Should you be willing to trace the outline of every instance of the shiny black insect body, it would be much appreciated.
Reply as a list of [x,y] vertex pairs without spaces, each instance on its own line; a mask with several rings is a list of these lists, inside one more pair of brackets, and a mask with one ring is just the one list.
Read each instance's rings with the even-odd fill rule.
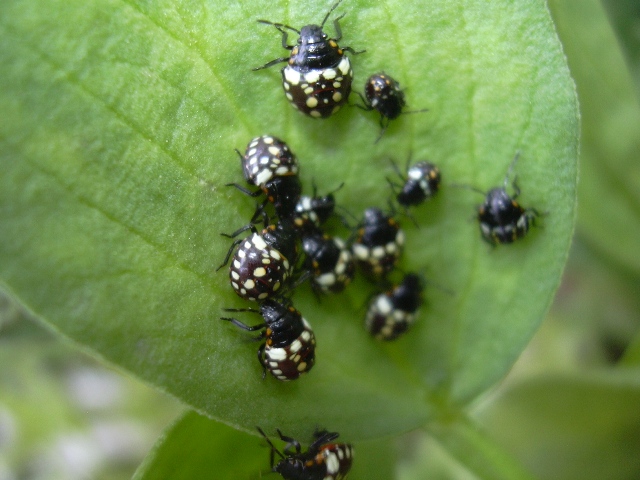
[[375,278],[385,277],[396,265],[403,250],[405,239],[404,232],[393,216],[386,214],[379,209],[373,207],[365,210],[363,220],[357,230],[355,240],[352,246],[352,250],[358,264],[363,270],[365,274]]
[[371,335],[380,340],[394,340],[408,329],[414,321],[416,312],[423,301],[424,283],[418,274],[409,273],[405,275],[401,283],[395,286],[388,291],[374,296],[370,301],[365,320],[365,326]]
[[[277,429],[278,434],[281,440],[288,443],[282,451],[277,449],[262,430],[258,426],[258,430],[268,443],[271,448],[271,470],[278,473],[286,480],[341,480],[345,479],[352,465],[354,450],[351,444],[334,442],[339,436],[338,432],[318,431],[314,434],[315,440],[306,451],[302,452],[300,443],[293,438],[285,436]],[[274,455],[277,455],[280,459],[277,463]]]
[[266,226],[260,233],[252,223],[227,236],[232,238],[247,230],[251,230],[251,234],[245,238],[235,240],[230,247],[223,262],[217,269],[218,270],[228,263],[234,248],[238,247],[232,259],[229,271],[230,283],[237,295],[244,299],[252,301],[262,301],[274,296],[278,293],[290,278],[293,272],[298,253],[297,235],[291,222],[285,219],[275,224]]
[[[226,186],[233,186],[249,196],[257,197],[263,194],[267,197],[263,204],[272,203],[278,218],[286,218],[292,216],[301,195],[302,187],[298,175],[299,168],[297,159],[286,143],[276,137],[269,135],[265,135],[252,139],[247,146],[244,156],[236,150],[239,156],[244,176],[248,184],[258,186],[259,190],[253,192],[235,183],[230,183]],[[258,209],[257,214],[262,209]]]
[[228,312],[248,312],[262,315],[264,322],[254,326],[249,326],[232,317],[221,317],[222,320],[229,321],[238,327],[248,331],[262,330],[261,338],[265,339],[258,350],[258,359],[263,368],[264,375],[268,371],[277,379],[283,381],[295,380],[301,375],[311,370],[315,362],[315,335],[309,324],[293,306],[284,304],[272,298],[261,303],[258,310],[250,308],[240,309],[224,309]]
[[402,114],[424,112],[428,109],[408,111],[403,111],[406,104],[404,91],[400,89],[400,84],[393,77],[383,72],[371,75],[368,79],[365,85],[365,93],[364,97],[360,94],[364,104],[361,108],[365,110],[376,110],[380,115],[380,124],[381,130],[376,142],[380,140],[388,127],[390,120],[394,120]]
[[341,239],[328,236],[319,231],[302,236],[302,249],[305,254],[304,268],[311,272],[311,285],[316,292],[327,293],[340,293],[351,281],[355,273],[355,262],[350,249]]
[[513,161],[506,176],[502,187],[497,187],[486,192],[484,202],[477,207],[477,216],[482,237],[485,241],[494,246],[501,244],[508,244],[522,238],[529,232],[530,228],[536,224],[536,219],[541,215],[535,208],[524,208],[516,200],[520,193],[516,178],[511,182],[514,193],[511,197],[506,191],[509,177],[518,157],[517,155]]
[[[276,59],[253,70],[258,70],[272,66],[282,62],[289,62],[282,70],[282,77],[285,96],[294,107],[303,113],[314,118],[325,118],[334,114],[347,102],[351,89],[353,75],[350,60],[343,52],[359,53],[348,47],[339,47],[338,42],[342,36],[339,21],[345,14],[335,18],[333,23],[337,36],[333,40],[322,30],[330,15],[343,0],[340,0],[332,6],[320,25],[306,25],[299,30],[287,25],[263,20],[257,20],[261,23],[272,25],[282,33],[282,47],[291,51],[290,56]],[[299,36],[296,45],[287,45],[288,34],[286,30],[296,32]]]

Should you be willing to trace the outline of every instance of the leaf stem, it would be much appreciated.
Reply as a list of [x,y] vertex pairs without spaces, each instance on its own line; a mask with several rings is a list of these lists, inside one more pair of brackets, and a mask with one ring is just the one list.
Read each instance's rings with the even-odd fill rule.
[[491,480],[535,480],[534,476],[525,469],[519,462],[492,439],[488,437],[487,433],[466,417],[462,416],[449,423],[440,422],[427,425],[426,430],[456,459],[479,478]]

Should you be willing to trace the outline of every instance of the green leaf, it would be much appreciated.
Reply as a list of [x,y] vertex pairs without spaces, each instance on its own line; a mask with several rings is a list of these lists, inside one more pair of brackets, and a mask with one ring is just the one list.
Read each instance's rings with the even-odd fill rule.
[[602,6],[598,0],[591,0],[578,4],[573,2],[551,1],[550,6],[576,83],[581,104],[582,121],[581,180],[578,194],[580,206],[578,224],[580,233],[609,256],[636,274],[640,274],[640,257],[636,254],[640,235],[640,168],[637,161],[637,154],[640,149],[640,108],[636,92],[620,49]]
[[[335,13],[344,13],[341,44],[368,51],[353,57],[357,90],[368,74],[384,69],[403,83],[411,109],[428,108],[430,112],[399,117],[377,145],[378,116],[350,107],[325,122],[303,117],[286,104],[276,68],[255,72],[249,70],[283,54],[279,32],[254,20],[262,17],[298,26],[324,18],[328,3],[246,2],[236,5],[202,1],[131,2],[84,0],[6,0],[0,3],[0,112],[0,226],[0,278],[8,290],[53,329],[197,409],[232,426],[251,431],[257,423],[272,431],[277,427],[299,438],[315,425],[337,430],[354,441],[406,431],[424,423],[448,405],[467,403],[506,373],[543,318],[558,285],[574,224],[578,125],[575,92],[544,1],[516,5],[505,0],[479,5],[447,1],[420,3],[345,1]],[[363,305],[374,288],[360,278],[346,294],[317,303],[305,285],[295,296],[295,304],[314,327],[318,341],[317,362],[311,374],[291,384],[263,378],[246,333],[218,320],[222,307],[246,307],[230,290],[226,272],[215,272],[230,244],[218,233],[233,231],[250,217],[255,203],[223,184],[242,180],[235,149],[266,131],[286,139],[300,159],[302,178],[308,192],[313,180],[321,193],[346,183],[336,199],[357,215],[368,205],[385,206],[389,191],[384,177],[394,174],[387,159],[428,158],[440,165],[445,182],[440,197],[414,211],[420,230],[407,221],[407,247],[402,268],[421,271],[454,294],[431,288],[427,293],[428,302],[411,332],[393,344],[377,344],[362,331]],[[485,190],[501,184],[515,153],[520,152],[517,172],[523,204],[548,213],[528,237],[513,245],[492,249],[482,242],[472,215],[482,196],[451,184],[467,184]]]
[[191,410],[183,415],[166,431],[140,466],[133,477],[133,480],[174,479],[225,479],[234,480],[258,478],[258,472],[268,473],[269,469],[269,450],[264,441],[262,446],[259,439],[209,419]]
[[[270,451],[266,442],[258,437],[255,429],[252,435],[234,429],[200,415],[193,411],[188,411],[175,422],[163,435],[134,475],[133,480],[173,479],[215,479],[244,480],[261,478],[270,471],[269,460]],[[386,439],[359,443],[356,448],[357,462],[354,462],[349,478],[354,480],[372,478],[392,478],[395,458],[392,442]],[[277,437],[275,432],[267,432],[277,448],[282,449],[284,445]],[[306,450],[313,429],[302,438],[298,439]],[[340,437],[339,441],[349,441]]]
[[638,436],[640,391],[640,377],[638,369],[618,370],[611,369],[588,375],[576,376],[557,375],[532,379],[512,386],[478,415],[483,425],[496,440],[506,446],[540,479],[609,479],[614,480],[635,479],[640,468],[640,460],[637,453],[640,449],[640,440]]

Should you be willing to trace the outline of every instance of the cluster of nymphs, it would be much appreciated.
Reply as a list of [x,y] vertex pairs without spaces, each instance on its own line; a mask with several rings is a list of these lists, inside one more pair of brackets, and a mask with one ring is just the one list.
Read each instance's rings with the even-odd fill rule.
[[[282,381],[294,380],[313,368],[315,361],[316,337],[310,325],[292,304],[291,295],[296,287],[307,281],[318,296],[339,293],[351,282],[357,268],[381,290],[370,297],[364,321],[365,328],[376,340],[394,340],[409,328],[423,300],[424,281],[418,273],[395,272],[404,247],[405,235],[395,217],[398,210],[413,219],[409,211],[434,196],[440,188],[440,170],[430,162],[418,161],[401,171],[392,161],[397,179],[388,179],[396,203],[390,202],[388,211],[375,207],[366,208],[361,219],[350,226],[344,217],[336,214],[334,194],[303,196],[297,157],[285,142],[273,135],[263,135],[250,140],[243,154],[237,150],[247,187],[234,183],[228,184],[253,197],[265,196],[248,224],[225,236],[234,239],[220,268],[228,264],[230,283],[235,293],[245,300],[257,303],[257,308],[224,309],[229,312],[247,312],[262,316],[262,323],[248,325],[231,316],[221,318],[245,330],[260,332],[258,358],[263,371]],[[341,35],[338,16],[333,23],[337,38],[329,38],[323,31],[324,25],[341,0],[328,11],[320,25],[306,25],[299,30],[281,23],[259,20],[276,28],[282,35],[282,46],[291,53],[253,70],[260,70],[286,61],[282,77],[285,96],[297,110],[313,118],[328,118],[348,102],[353,78],[352,66],[345,52],[362,53],[338,45]],[[271,447],[271,467],[286,479],[333,480],[343,479],[350,468],[353,454],[351,445],[333,442],[339,434],[319,431],[307,452],[302,452],[298,442],[277,432],[287,446],[280,452],[259,428]],[[539,214],[536,210],[523,208],[516,201],[519,190],[514,180],[514,196],[507,194],[505,185],[483,193],[486,201],[476,210],[482,238],[493,245],[512,242],[525,235]],[[376,73],[367,80],[359,107],[365,110],[376,110],[380,115],[380,140],[390,121],[404,113],[405,99],[398,82],[385,73]],[[346,241],[328,234],[324,226],[331,216],[339,217],[350,232]],[[299,35],[296,45],[288,45],[288,30]],[[390,279],[397,276],[400,281],[395,283]]]

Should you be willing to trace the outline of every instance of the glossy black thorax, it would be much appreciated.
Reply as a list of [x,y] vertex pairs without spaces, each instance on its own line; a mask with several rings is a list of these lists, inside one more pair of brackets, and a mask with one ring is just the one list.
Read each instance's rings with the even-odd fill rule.
[[323,69],[337,66],[344,53],[340,48],[335,40],[329,39],[320,26],[316,25],[306,25],[301,30],[298,45],[292,50],[288,65],[295,67],[302,73],[314,69]]
[[305,266],[308,268],[313,268],[323,273],[330,271],[334,268],[340,257],[341,250],[335,242],[329,237],[319,232],[313,234],[307,235],[302,239],[302,250],[306,255]]
[[305,327],[300,312],[293,307],[287,306],[274,300],[266,300],[260,306],[260,311],[267,327],[270,331],[269,339],[271,340],[271,347],[276,348],[282,348],[289,345],[300,336]]
[[487,193],[484,203],[478,209],[479,220],[493,227],[498,226],[515,225],[526,211],[511,197],[507,193],[504,188],[494,188]]
[[359,230],[358,242],[368,246],[374,246],[383,245],[395,241],[399,227],[393,217],[385,215],[379,208],[368,208],[364,214],[364,220]]
[[381,74],[375,74],[370,77],[367,82],[365,88],[365,94],[370,106],[378,111],[384,117],[391,119],[397,118],[402,112],[402,110],[406,104],[404,93],[399,87],[398,83],[387,75]]
[[275,177],[265,185],[262,188],[269,202],[273,204],[276,214],[281,218],[289,218],[294,214],[296,206],[300,198],[302,190],[302,185],[297,175],[286,175],[288,176]]
[[395,308],[408,313],[415,313],[423,302],[422,296],[424,288],[424,284],[418,275],[412,274],[407,274],[403,279],[403,281],[392,290],[390,297]]
[[291,222],[287,220],[280,220],[277,224],[269,226],[262,231],[261,235],[266,244],[274,248],[293,264],[297,257],[298,248],[297,243],[297,234]]

